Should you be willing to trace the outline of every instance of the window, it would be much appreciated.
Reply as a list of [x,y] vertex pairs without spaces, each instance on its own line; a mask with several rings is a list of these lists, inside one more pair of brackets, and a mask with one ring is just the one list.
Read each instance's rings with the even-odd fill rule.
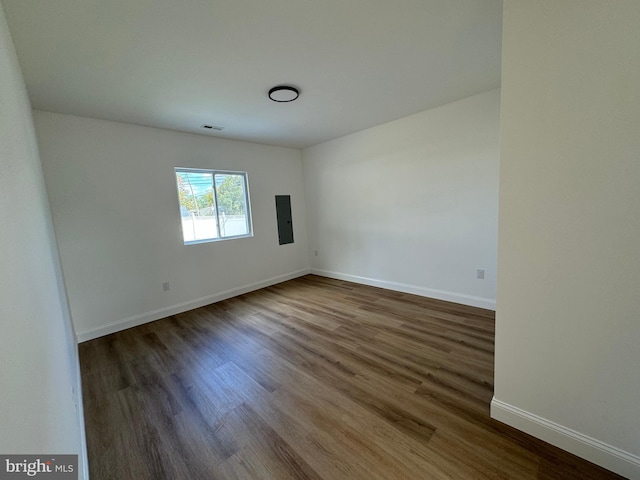
[[182,225],[183,239],[185,244],[197,243],[221,240],[229,238],[247,237],[252,235],[249,198],[247,176],[246,172],[236,172],[180,168],[175,169]]

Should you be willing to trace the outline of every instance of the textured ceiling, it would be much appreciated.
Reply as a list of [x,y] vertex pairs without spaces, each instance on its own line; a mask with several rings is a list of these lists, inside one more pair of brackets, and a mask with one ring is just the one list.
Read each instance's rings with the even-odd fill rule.
[[[306,147],[500,86],[502,0],[21,0],[2,0],[33,107],[37,109],[278,145]],[[296,102],[279,104],[267,99],[268,89],[282,82],[300,87],[301,96]],[[203,123],[224,126],[222,133],[200,129]]]

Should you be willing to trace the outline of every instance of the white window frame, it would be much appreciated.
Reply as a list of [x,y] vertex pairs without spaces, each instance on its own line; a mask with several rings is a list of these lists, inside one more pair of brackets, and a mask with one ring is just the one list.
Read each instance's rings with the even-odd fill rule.
[[[178,206],[180,207],[179,189],[177,179],[177,174],[181,172],[190,173],[202,173],[211,174],[213,179],[213,192],[215,207],[215,221],[217,234],[217,238],[211,238],[188,241],[184,240],[185,237],[183,229],[182,215],[180,213],[181,234],[184,245],[190,245],[222,241],[243,238],[253,237],[253,230],[249,186],[248,173],[243,171],[238,171],[211,169],[207,169],[184,167],[174,167],[174,180],[176,187],[176,192],[178,195]],[[245,198],[247,234],[228,236],[222,237],[221,235],[219,206],[217,196],[217,190],[215,186],[215,174],[229,174],[243,177]]]

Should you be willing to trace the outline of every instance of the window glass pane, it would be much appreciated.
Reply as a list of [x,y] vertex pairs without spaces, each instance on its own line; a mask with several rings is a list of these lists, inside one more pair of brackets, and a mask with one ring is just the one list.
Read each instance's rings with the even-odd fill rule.
[[218,232],[216,222],[215,199],[213,188],[213,173],[201,172],[176,171],[176,173],[184,242],[190,242],[218,238]]
[[185,244],[219,240],[252,235],[251,228],[251,219],[248,190],[247,177],[246,172],[230,172],[199,169],[175,168],[176,179],[179,201],[183,238]]
[[219,221],[221,237],[229,237],[249,234],[249,218],[247,212],[247,201],[245,176],[240,174],[215,173],[215,184],[218,207]]

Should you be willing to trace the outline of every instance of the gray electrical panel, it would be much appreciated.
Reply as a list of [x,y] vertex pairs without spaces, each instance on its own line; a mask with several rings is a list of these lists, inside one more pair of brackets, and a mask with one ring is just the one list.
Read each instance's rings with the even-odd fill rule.
[[292,243],[294,242],[292,221],[291,204],[290,195],[275,195],[279,243],[280,245]]

